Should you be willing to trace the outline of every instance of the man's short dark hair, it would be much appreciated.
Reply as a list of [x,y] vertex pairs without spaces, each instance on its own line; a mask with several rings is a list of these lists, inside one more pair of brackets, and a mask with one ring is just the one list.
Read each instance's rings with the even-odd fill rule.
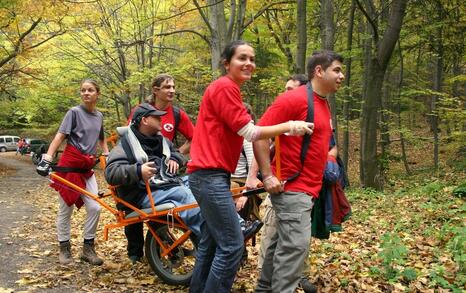
[[287,80],[287,81],[291,80],[296,81],[298,81],[300,86],[303,85],[304,85],[309,81],[308,77],[304,74],[292,74]]
[[318,65],[322,66],[323,70],[325,70],[336,60],[342,63],[343,63],[344,57],[339,54],[333,51],[327,50],[319,50],[321,51],[317,51],[313,52],[312,56],[308,59],[307,65],[307,69],[309,80],[310,80],[314,77],[314,73],[315,69]]

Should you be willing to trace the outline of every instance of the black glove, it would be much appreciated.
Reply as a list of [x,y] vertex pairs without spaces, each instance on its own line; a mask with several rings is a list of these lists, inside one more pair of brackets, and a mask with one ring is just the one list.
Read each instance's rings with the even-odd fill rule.
[[47,154],[44,154],[42,157],[41,161],[39,162],[37,167],[36,168],[37,173],[42,176],[48,176],[50,172],[52,162],[49,159]]

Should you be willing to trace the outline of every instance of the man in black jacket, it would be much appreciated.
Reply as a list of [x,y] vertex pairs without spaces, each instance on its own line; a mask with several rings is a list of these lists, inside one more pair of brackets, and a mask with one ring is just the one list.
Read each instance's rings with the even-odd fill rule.
[[[150,201],[146,193],[145,184],[146,180],[150,183],[155,204],[172,203],[177,206],[194,203],[195,199],[190,191],[176,175],[180,165],[185,163],[181,154],[177,152],[171,143],[160,134],[161,126],[161,117],[167,112],[158,110],[149,104],[143,104],[138,107],[133,116],[132,122],[123,136],[120,143],[112,150],[108,158],[105,177],[109,184],[118,186],[117,193],[122,199],[139,208],[151,208]],[[137,223],[125,227],[125,234],[128,240],[127,250],[129,258],[133,263],[140,260],[143,255],[144,236],[143,231],[143,223]],[[180,216],[196,235],[200,235],[200,227],[203,221],[198,207],[180,212]],[[119,205],[118,208],[125,209],[124,205]]]

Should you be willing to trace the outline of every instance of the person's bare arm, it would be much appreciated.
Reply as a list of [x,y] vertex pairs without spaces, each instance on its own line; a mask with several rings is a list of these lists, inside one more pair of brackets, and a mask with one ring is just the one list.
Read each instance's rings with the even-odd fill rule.
[[52,159],[62,142],[65,140],[66,136],[64,133],[62,133],[58,132],[55,136],[51,143],[45,156],[48,161],[52,161]]
[[263,182],[265,190],[271,194],[275,194],[279,193],[283,191],[283,185],[273,174],[271,168],[270,161],[270,157],[269,141],[265,139],[263,140],[258,140],[253,142],[255,158],[257,162],[263,178]]
[[286,133],[293,136],[302,136],[306,134],[312,134],[314,125],[313,123],[302,121],[290,121],[270,126],[257,126],[252,123],[248,123],[244,126],[238,131],[238,135],[243,136],[246,140],[251,141],[257,141],[255,140],[270,138]]
[[184,155],[188,155],[190,151],[191,142],[190,140],[186,140],[184,144],[179,148],[179,152]]
[[246,180],[245,185],[247,189],[254,189],[258,187],[262,186],[262,182],[257,178],[257,174],[259,170],[259,167],[257,162],[255,158],[253,158],[251,166],[250,166],[248,174]]
[[101,140],[99,140],[99,144],[102,150],[102,154],[104,155],[108,155],[109,153],[109,151],[106,138],[105,137]]

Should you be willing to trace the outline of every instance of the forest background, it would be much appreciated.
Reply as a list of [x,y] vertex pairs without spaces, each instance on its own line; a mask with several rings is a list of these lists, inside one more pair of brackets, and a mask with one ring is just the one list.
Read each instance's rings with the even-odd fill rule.
[[[244,100],[251,104],[259,117],[283,89],[287,77],[294,73],[304,73],[306,59],[314,50],[330,48],[345,56],[345,85],[335,96],[329,97],[338,138],[339,151],[348,170],[355,201],[364,201],[392,194],[418,197],[427,195],[430,204],[444,204],[447,199],[454,201],[454,206],[423,206],[426,210],[444,208],[455,215],[439,220],[437,233],[432,232],[453,264],[452,268],[444,264],[423,273],[432,276],[430,285],[453,289],[465,288],[464,215],[466,209],[463,199],[465,191],[466,141],[465,58],[466,2],[459,0],[353,0],[288,1],[270,0],[257,1],[235,0],[158,0],[2,0],[0,7],[0,133],[50,139],[56,132],[66,110],[79,103],[79,82],[86,77],[94,78],[100,83],[102,92],[98,107],[105,114],[105,127],[108,133],[125,122],[130,109],[150,94],[150,82],[155,75],[166,72],[176,77],[177,103],[195,120],[203,92],[210,81],[219,75],[220,52],[227,43],[235,39],[245,39],[255,48],[257,69],[253,79],[242,86]],[[390,280],[408,279],[422,275],[415,267],[404,275],[396,267],[403,263],[402,243],[396,242],[396,224],[381,246],[395,249],[391,254],[381,248],[380,263],[395,271],[378,272]]]

